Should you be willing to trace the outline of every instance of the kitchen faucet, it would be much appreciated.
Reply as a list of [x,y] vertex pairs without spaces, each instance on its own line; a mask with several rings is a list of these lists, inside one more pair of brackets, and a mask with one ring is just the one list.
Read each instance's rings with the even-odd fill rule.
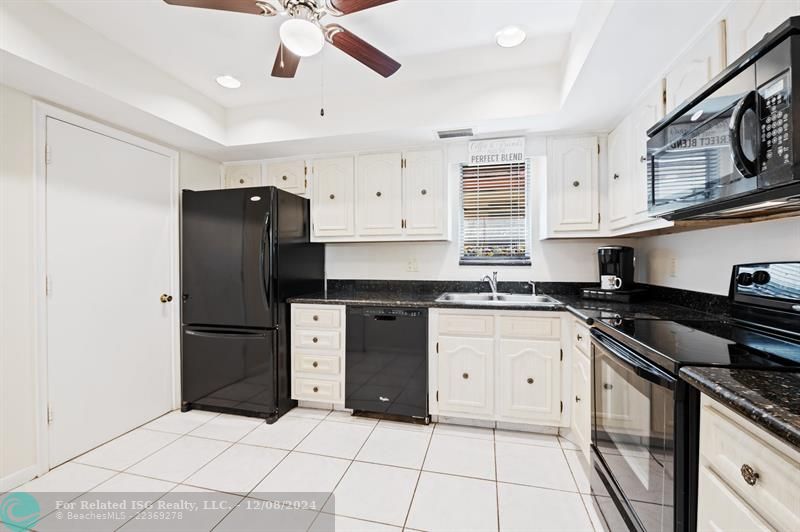
[[533,281],[528,281],[528,283],[531,287],[531,293],[534,297],[536,294],[536,283]]
[[492,291],[493,299],[497,299],[498,292],[497,291],[497,271],[492,272],[492,276],[486,275],[481,279],[481,282],[488,282]]

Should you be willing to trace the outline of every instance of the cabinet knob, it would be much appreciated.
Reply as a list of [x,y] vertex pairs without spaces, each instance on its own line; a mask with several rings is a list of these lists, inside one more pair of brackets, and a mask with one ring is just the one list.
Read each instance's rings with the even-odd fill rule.
[[313,343],[318,343],[318,339],[317,337],[313,337],[312,340]]
[[335,195],[334,194],[330,194],[329,198],[332,200],[335,199]]
[[647,161],[647,157],[645,155],[641,155],[639,160],[643,163]]
[[173,299],[173,297],[171,295],[163,294],[159,298],[162,303],[167,303],[172,301]]
[[246,181],[242,178],[240,178],[239,181],[240,184],[244,184],[245,182]]
[[314,320],[312,321],[316,321],[315,322],[319,320],[319,316],[318,315],[314,315],[312,319]]
[[576,180],[574,181],[573,181],[572,185],[577,188],[578,187],[580,186],[580,181]]
[[467,379],[469,378],[469,374],[467,373],[463,373],[462,376],[463,379]]
[[316,368],[318,367],[318,363],[319,362],[315,361],[312,363],[312,367]]
[[618,180],[620,176],[618,176],[620,175],[616,173],[612,175],[614,180]]
[[283,175],[282,178],[283,181],[287,181],[288,179],[289,178],[285,175]]
[[319,391],[318,387],[314,386],[316,387],[313,387],[313,392],[316,393]]
[[603,386],[604,389],[607,390],[611,390],[613,389],[613,385],[609,383],[604,383]]
[[427,194],[427,190],[426,189],[422,189],[421,191],[421,195],[423,195],[423,196]]
[[742,476],[746,483],[751,486],[755,485],[759,478],[759,474],[748,464],[742,464],[740,471]]
[[376,196],[379,197],[383,196],[382,195],[382,194],[379,190],[377,193],[376,191]]
[[581,401],[581,398],[579,396],[575,396],[575,399],[576,403]]
[[529,377],[528,379],[527,377],[527,382],[528,384],[532,384],[534,383],[534,379]]

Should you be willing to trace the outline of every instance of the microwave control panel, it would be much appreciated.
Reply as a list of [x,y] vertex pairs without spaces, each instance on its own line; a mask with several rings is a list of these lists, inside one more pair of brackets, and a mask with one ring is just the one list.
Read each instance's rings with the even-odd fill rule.
[[762,152],[761,163],[761,172],[765,172],[792,164],[792,144],[793,140],[791,98],[789,72],[767,83],[759,89],[762,100],[762,115],[760,123]]

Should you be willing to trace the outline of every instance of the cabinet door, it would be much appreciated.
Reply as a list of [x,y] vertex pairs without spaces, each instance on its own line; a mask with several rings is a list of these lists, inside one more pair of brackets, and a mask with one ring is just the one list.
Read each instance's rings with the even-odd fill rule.
[[737,59],[747,50],[760,41],[765,34],[773,30],[788,18],[800,14],[800,0],[751,0],[747,2],[734,2],[726,12],[728,53],[727,58],[729,63],[733,63]]
[[358,160],[357,180],[356,225],[358,235],[372,236],[397,235],[402,234],[402,207],[401,154],[397,153],[360,156]]
[[572,408],[571,429],[588,463],[590,460],[591,403],[590,358],[575,348],[573,352],[572,369]]
[[493,360],[494,338],[439,337],[438,368],[438,389],[439,411],[445,416],[448,412],[487,415],[493,414]]
[[608,137],[609,189],[608,193],[609,201],[609,224],[612,229],[623,227],[631,223],[631,189],[632,181],[630,173],[629,155],[630,131],[630,119],[626,118]]
[[765,532],[773,530],[770,526],[741,499],[709,468],[701,465],[699,469],[698,488],[698,503],[697,530],[719,532],[736,530],[741,531],[761,531]]
[[666,99],[666,111],[669,112],[684,102],[717,74],[721,71],[725,64],[724,21],[712,26],[704,35],[673,67],[666,75],[665,81]]
[[631,117],[631,151],[629,155],[630,159],[631,191],[631,206],[634,222],[647,221],[648,201],[648,189],[647,130],[651,127],[662,117],[661,84],[659,83],[651,92],[649,97],[636,108]]
[[267,168],[267,175],[269,184],[290,192],[297,194],[301,194],[305,193],[306,187],[306,168],[305,161],[301,160],[268,163]]
[[552,230],[558,232],[583,231],[594,231],[599,229],[598,147],[597,137],[582,137],[580,138],[552,138],[548,144],[548,182],[547,207],[550,218]]
[[500,366],[499,377],[500,403],[499,413],[501,417],[519,419],[540,424],[557,424],[561,416],[560,387],[560,342],[500,339],[498,361]]
[[446,211],[446,197],[444,183],[443,153],[439,150],[410,152],[405,154],[403,192],[403,205],[405,225],[405,233],[411,235],[439,235],[444,233]]
[[261,164],[241,164],[224,166],[224,184],[225,188],[239,188],[256,187],[261,186]]
[[312,199],[313,233],[315,237],[338,236],[353,236],[355,228],[354,179],[354,162],[352,157],[318,160],[313,163],[313,195]]

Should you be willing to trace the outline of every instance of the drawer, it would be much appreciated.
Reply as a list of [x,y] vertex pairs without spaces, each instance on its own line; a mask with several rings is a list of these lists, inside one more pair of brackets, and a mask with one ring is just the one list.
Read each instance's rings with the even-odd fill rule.
[[341,323],[341,311],[337,308],[323,309],[317,308],[295,307],[294,318],[294,326],[302,328],[339,328]]
[[314,379],[296,378],[294,381],[294,388],[293,399],[332,402],[340,402],[340,385],[339,381],[318,380]]
[[332,330],[317,330],[295,329],[293,341],[295,346],[311,349],[338,350],[341,344],[340,332]]
[[581,351],[586,355],[590,355],[590,333],[588,329],[576,323],[573,332],[573,346]]
[[[700,458],[701,465],[708,467],[759,514],[778,530],[797,530],[800,520],[800,465],[797,453],[790,456],[770,443],[770,436],[751,426],[750,422],[733,418],[734,414],[715,402],[703,396],[701,417]],[[748,475],[749,470],[757,474],[757,478]]]
[[715,530],[726,531],[769,531],[774,530],[743,501],[712,471],[706,467],[701,466],[699,470],[698,487],[698,506],[697,531],[711,531]]
[[294,367],[297,372],[331,375],[340,375],[340,364],[341,360],[339,356],[331,356],[312,354],[300,353],[294,352],[292,356],[294,360]]
[[494,333],[494,317],[488,315],[452,314],[440,314],[438,321],[438,330],[440,334],[448,334],[474,336],[492,336]]
[[546,317],[540,317],[507,316],[498,318],[499,322],[498,324],[500,336],[504,338],[538,338],[557,339],[561,337],[560,324],[560,318]]

